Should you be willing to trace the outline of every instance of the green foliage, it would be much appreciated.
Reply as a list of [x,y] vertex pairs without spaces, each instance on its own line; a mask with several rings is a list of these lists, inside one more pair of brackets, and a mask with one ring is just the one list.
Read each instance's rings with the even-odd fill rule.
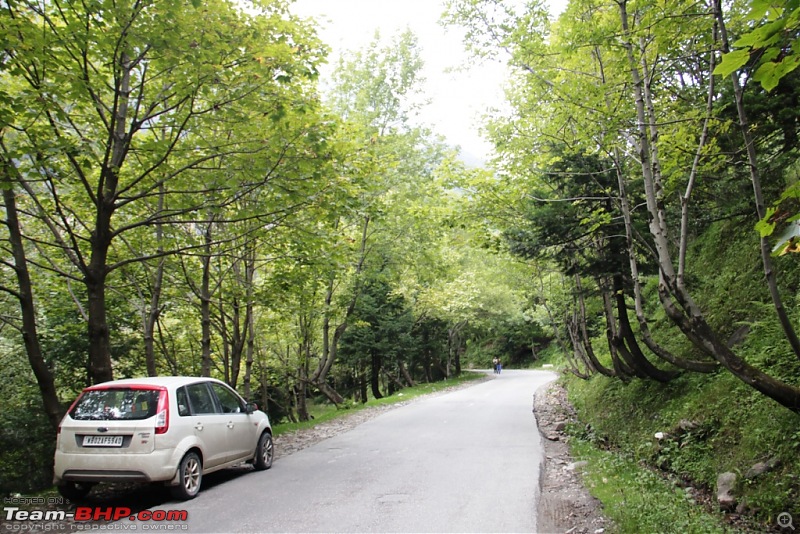
[[3,408],[0,412],[0,495],[4,496],[13,492],[33,492],[49,487],[52,483],[52,466],[56,436],[44,413],[40,394],[26,361],[17,357],[22,353],[20,347],[14,347],[13,351],[5,351],[0,360],[0,381],[3,385]]
[[[424,377],[423,373],[417,373],[417,367],[422,368],[420,355],[417,349],[417,340],[413,334],[414,318],[412,311],[400,295],[392,294],[390,286],[385,280],[378,278],[368,280],[358,300],[352,319],[353,323],[342,337],[339,350],[342,363],[354,369],[370,369],[373,382],[373,392],[377,392],[380,386],[376,381],[382,372],[399,376],[399,365],[410,369],[412,376]],[[396,383],[389,383],[389,393],[396,387]]]
[[720,516],[706,512],[694,504],[689,494],[630,458],[611,451],[598,450],[592,443],[580,439],[572,440],[572,450],[576,459],[589,462],[583,473],[583,478],[593,495],[603,502],[603,512],[614,522],[609,532],[698,533],[719,533],[735,531],[725,526]]
[[797,423],[797,416],[743,386],[726,373],[712,376],[686,375],[665,387],[639,383],[622,386],[603,377],[595,377],[589,382],[570,379],[570,397],[578,409],[583,422],[589,426],[594,440],[644,465],[663,470],[662,476],[672,476],[682,484],[708,492],[714,492],[718,473],[733,471],[742,477],[755,463],[776,460],[779,466],[769,474],[741,482],[737,496],[766,525],[779,513],[795,509],[800,483],[792,474],[798,469],[798,443],[794,429]]
[[717,67],[714,73],[719,75],[728,76],[750,63],[753,57],[757,58],[752,78],[768,92],[776,88],[781,79],[800,66],[800,56],[796,51],[800,26],[800,2],[793,0],[783,3],[778,3],[767,0],[751,0],[751,9],[749,18],[757,24],[755,28],[741,36],[733,45],[738,48],[723,55],[723,60]]
[[342,57],[334,78],[336,88],[331,98],[334,108],[347,120],[370,127],[370,135],[383,135],[406,124],[410,114],[418,103],[414,103],[413,98],[419,89],[419,77],[423,64],[416,36],[409,29],[393,37],[392,42],[382,47],[379,33],[365,50],[352,52],[349,57]]
[[[778,513],[795,510],[800,482],[793,474],[800,468],[798,450],[800,443],[796,430],[798,416],[759,394],[727,373],[719,372],[709,375],[685,374],[667,384],[636,381],[626,385],[598,375],[588,381],[567,378],[571,397],[594,442],[651,469],[663,470],[663,475],[702,491],[714,492],[717,475],[728,470],[739,474],[738,499],[765,525],[772,525]],[[727,335],[738,333],[737,350],[750,362],[782,380],[796,383],[800,374],[800,363],[791,354],[769,303],[764,301],[756,238],[746,227],[721,222],[711,226],[695,243],[693,260],[708,267],[690,279],[699,301],[708,306],[711,320]],[[774,470],[753,479],[743,480],[744,474],[756,463],[769,461],[778,464]],[[653,320],[656,337],[669,341],[669,322]],[[797,295],[796,277],[788,276],[782,279],[784,294]],[[604,497],[618,500],[610,484]],[[673,338],[670,350],[680,350],[682,345]],[[794,272],[790,258],[781,258],[789,262],[783,269]]]

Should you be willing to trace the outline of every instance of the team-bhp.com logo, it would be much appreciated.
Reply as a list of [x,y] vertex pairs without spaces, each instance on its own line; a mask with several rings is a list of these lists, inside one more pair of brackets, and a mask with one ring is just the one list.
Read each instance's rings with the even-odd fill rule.
[[135,512],[127,507],[100,507],[78,506],[72,511],[53,509],[23,509],[18,506],[4,506],[1,532],[39,532],[99,530],[108,531],[148,530],[153,531],[173,531],[188,530],[188,510],[143,510]]

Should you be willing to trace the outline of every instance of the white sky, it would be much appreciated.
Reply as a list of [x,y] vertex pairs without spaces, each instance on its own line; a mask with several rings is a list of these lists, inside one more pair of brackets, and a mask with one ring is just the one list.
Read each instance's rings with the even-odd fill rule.
[[[319,35],[332,49],[328,67],[334,66],[337,55],[343,51],[362,49],[372,41],[377,29],[384,40],[410,27],[419,40],[425,65],[422,75],[425,79],[424,94],[432,102],[422,113],[421,122],[446,137],[449,144],[461,146],[463,159],[469,163],[481,163],[491,152],[491,146],[480,137],[480,118],[487,110],[502,106],[505,71],[503,66],[489,62],[476,65],[463,49],[460,33],[457,28],[445,29],[437,23],[444,9],[443,0],[296,0],[291,10],[297,15],[316,18],[320,22]],[[555,14],[560,12],[568,0],[547,0]],[[329,68],[323,70],[323,80],[330,72]],[[471,65],[467,70],[458,68]]]

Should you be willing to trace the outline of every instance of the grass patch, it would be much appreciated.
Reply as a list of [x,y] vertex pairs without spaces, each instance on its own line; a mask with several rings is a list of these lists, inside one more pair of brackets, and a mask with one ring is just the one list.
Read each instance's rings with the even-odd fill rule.
[[737,532],[724,525],[721,517],[710,514],[694,503],[690,495],[653,472],[634,461],[612,452],[599,449],[589,442],[581,439],[572,439],[571,446],[573,456],[588,463],[583,472],[584,481],[592,494],[603,503],[605,515],[615,523],[609,532],[634,533],[644,532],[655,533],[716,533]]
[[[738,476],[736,491],[737,502],[743,505],[745,514],[760,522],[763,529],[772,528],[779,513],[788,512],[798,517],[798,499],[800,492],[800,437],[798,416],[748,387],[728,373],[720,372],[712,375],[687,374],[667,384],[639,381],[624,385],[619,381],[597,376],[588,381],[565,378],[570,396],[586,429],[582,437],[617,451],[634,462],[655,469],[706,492],[713,498],[718,474],[732,472]],[[758,462],[769,462],[776,465],[770,472],[754,478],[744,476]],[[661,499],[650,496],[646,502],[653,503]],[[656,518],[662,513],[655,507]],[[660,519],[647,524],[655,525]]]
[[360,410],[376,406],[388,405],[406,401],[425,395],[438,392],[454,386],[482,379],[486,376],[483,372],[463,371],[460,376],[436,382],[419,384],[413,387],[404,388],[390,396],[386,396],[380,399],[371,399],[364,403],[345,403],[337,407],[330,403],[312,404],[308,406],[309,412],[313,419],[309,421],[294,423],[281,423],[273,425],[273,434],[277,436],[285,433],[314,427],[315,425],[342,417]]

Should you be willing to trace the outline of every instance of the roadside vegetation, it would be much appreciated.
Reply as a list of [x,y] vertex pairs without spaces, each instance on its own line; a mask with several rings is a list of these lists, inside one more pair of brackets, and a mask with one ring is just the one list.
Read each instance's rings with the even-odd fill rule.
[[[558,350],[548,350],[537,365],[547,362],[558,367],[581,422],[569,428],[573,456],[589,463],[583,468],[584,478],[592,493],[604,503],[604,511],[616,524],[619,532],[750,532],[779,531],[777,519],[780,513],[800,514],[800,440],[798,416],[723,371],[707,374],[684,373],[665,384],[638,380],[627,383],[597,374],[586,380],[570,372],[570,364]],[[760,305],[750,300],[763,285],[754,266],[750,277],[737,261],[726,261],[726,255],[745,247],[749,232],[721,223],[714,228],[712,242],[725,245],[697,247],[697,261],[715,266],[711,276],[699,276],[697,281],[704,289],[702,297],[715,303],[715,314],[723,320],[742,314],[745,308],[755,317]],[[782,330],[768,321],[746,323],[753,332],[740,346],[744,358],[759,362],[775,374],[789,378],[799,374],[796,362],[779,358],[775,349],[783,343]],[[721,473],[735,473],[734,503],[722,506],[717,499],[717,479]],[[598,349],[599,361],[611,362],[607,349]],[[668,324],[656,315],[656,324]],[[736,285],[723,282],[737,278]]]
[[692,496],[669,480],[646,468],[634,460],[623,455],[598,448],[596,443],[576,439],[571,442],[572,453],[582,461],[589,462],[581,477],[592,494],[603,503],[603,514],[614,522],[611,531],[629,532],[722,533],[728,531],[720,514],[705,509],[694,502]]
[[[586,481],[592,493],[602,501],[608,514],[620,527],[620,532],[634,532],[633,525],[640,524],[643,531],[688,532],[727,531],[759,532],[777,530],[777,516],[785,512],[797,517],[799,496],[797,423],[793,416],[773,403],[749,392],[729,377],[721,376],[702,379],[688,376],[667,388],[650,388],[638,386],[620,386],[598,376],[590,381],[568,380],[571,400],[579,413],[580,425],[573,429],[572,451],[576,458],[588,461]],[[717,477],[726,472],[736,473],[735,504],[722,508],[717,499]],[[758,472],[758,464],[769,466],[764,472]],[[663,525],[683,525],[666,529]]]

